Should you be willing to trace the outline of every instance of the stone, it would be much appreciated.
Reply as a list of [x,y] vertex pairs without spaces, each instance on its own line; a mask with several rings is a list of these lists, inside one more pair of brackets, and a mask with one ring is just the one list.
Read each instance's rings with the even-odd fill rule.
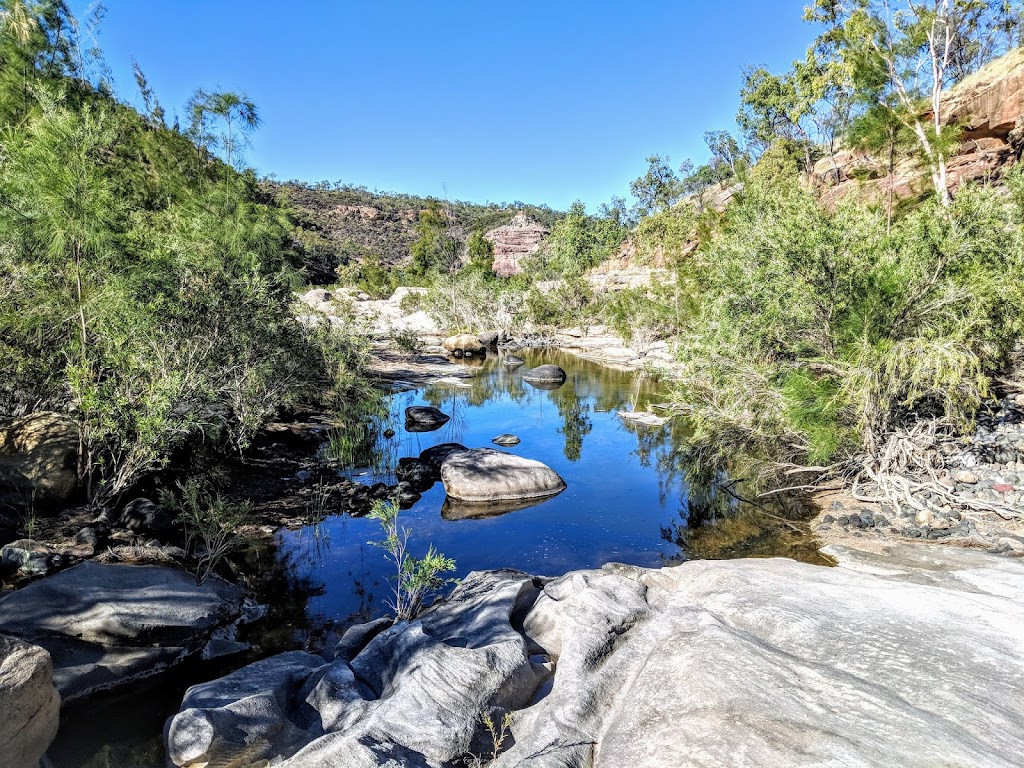
[[439,469],[446,458],[455,453],[470,450],[463,445],[456,443],[443,443],[422,451],[419,457],[421,460]]
[[462,334],[446,338],[442,343],[443,348],[456,356],[480,354],[486,351],[485,346],[478,337],[471,334]]
[[498,331],[490,331],[488,332],[484,332],[478,335],[478,341],[485,347],[496,347],[500,339],[501,335]]
[[317,765],[362,768],[384,765],[401,766],[452,765],[470,752],[482,753],[488,741],[481,717],[493,709],[512,710],[524,707],[550,674],[550,668],[532,661],[527,640],[512,625],[512,618],[527,609],[539,592],[533,578],[516,570],[469,574],[448,600],[416,620],[388,626],[386,621],[354,629],[367,640],[350,660],[346,652],[330,663],[300,652],[278,655],[188,691],[178,714],[169,720],[165,730],[168,760],[174,766],[268,762],[290,768]]
[[173,568],[154,566],[111,565],[88,561],[0,597],[0,610],[4,631],[48,649],[54,663],[54,680],[66,703],[101,690],[113,688],[156,673],[202,651],[216,631],[237,622],[242,616],[242,590],[213,575],[198,586],[193,575]]
[[272,658],[191,690],[165,731],[170,765],[187,766],[266,763],[291,768],[319,765],[352,768],[455,765],[468,754],[490,754],[482,717],[513,713],[510,738],[490,768],[675,768],[679,766],[897,765],[918,768],[939,764],[1007,768],[1017,765],[1024,748],[1024,699],[1018,693],[1024,670],[1024,566],[1017,560],[953,547],[884,544],[877,553],[830,545],[825,550],[838,567],[813,566],[779,558],[689,562],[659,570],[612,564],[547,580],[512,571],[471,573],[448,599],[418,619],[381,630],[354,656],[326,663],[299,651]]
[[510,368],[515,368],[523,365],[526,363],[522,358],[515,355],[505,355],[502,360],[503,365]]
[[505,433],[497,436],[490,441],[498,446],[509,447],[517,445],[521,442],[520,438],[513,434],[509,433]]
[[559,494],[566,486],[564,480],[552,469],[537,461],[494,449],[482,448],[452,453],[441,463],[441,479],[449,496],[463,502],[487,502],[542,498]]
[[11,768],[33,768],[38,765],[58,730],[61,700],[53,681],[53,669],[49,654],[44,649],[10,636],[0,634],[0,714],[0,765]]
[[372,621],[352,626],[345,631],[335,649],[335,659],[350,661],[362,651],[371,640],[383,631],[391,627],[395,623],[391,617],[382,617]]
[[155,537],[163,541],[170,537],[174,530],[174,519],[170,511],[146,498],[137,498],[127,504],[118,519],[118,525],[133,532]]
[[421,498],[421,494],[407,482],[399,482],[393,491],[393,496],[398,502],[400,509],[406,509],[410,508]]
[[450,420],[450,416],[431,406],[412,406],[405,409],[405,429],[410,432],[425,432],[437,430]]
[[970,485],[974,485],[979,482],[980,478],[975,472],[964,470],[963,471],[959,471],[954,474],[953,479],[958,483]]
[[523,372],[522,378],[527,381],[536,383],[557,384],[565,383],[566,378],[566,374],[564,370],[557,365],[545,364]]
[[396,480],[407,483],[412,489],[421,492],[427,490],[440,479],[438,468],[430,462],[419,458],[405,457],[400,459],[395,471]]
[[76,533],[75,540],[76,545],[87,546],[93,549],[94,552],[103,547],[109,539],[110,533],[109,527],[101,523],[94,523],[83,527]]
[[49,412],[38,412],[24,417],[0,421],[0,506],[18,509],[46,509],[69,503],[76,497],[78,489],[77,467],[79,442],[79,432],[74,422],[60,414]]
[[1014,486],[1008,483],[996,483],[992,485],[992,490],[999,494],[1002,494],[1011,492],[1014,490]]
[[47,545],[33,539],[20,539],[5,545],[0,550],[0,567],[6,572],[11,573],[18,572],[22,574],[35,576],[44,575],[52,571],[55,566],[55,552]]
[[383,435],[384,439],[389,439],[393,438],[396,434],[395,430],[389,428],[384,430]]
[[933,514],[928,508],[916,510],[915,519],[918,525],[923,526],[930,526],[933,522]]
[[628,423],[651,427],[658,427],[662,426],[668,422],[668,418],[660,416],[647,411],[625,411],[620,410],[617,415]]

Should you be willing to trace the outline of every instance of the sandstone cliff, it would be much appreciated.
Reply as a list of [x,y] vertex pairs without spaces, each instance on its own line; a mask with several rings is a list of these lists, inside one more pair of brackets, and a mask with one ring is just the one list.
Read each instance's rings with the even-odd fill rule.
[[494,244],[494,273],[502,277],[507,277],[522,272],[522,261],[537,251],[542,241],[549,232],[547,228],[524,212],[520,210],[510,222],[485,232],[485,237]]

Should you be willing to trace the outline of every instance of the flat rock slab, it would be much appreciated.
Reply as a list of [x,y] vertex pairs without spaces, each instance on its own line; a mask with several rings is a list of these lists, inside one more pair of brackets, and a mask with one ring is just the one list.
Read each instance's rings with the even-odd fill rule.
[[452,453],[441,463],[441,478],[447,493],[450,497],[463,502],[489,502],[544,498],[558,494],[566,488],[564,480],[553,470],[541,462],[494,449],[481,448]]
[[157,566],[106,565],[90,561],[33,583],[0,599],[0,624],[4,631],[38,644],[49,651],[54,661],[54,679],[65,702],[98,690],[110,688],[160,670],[206,647],[214,632],[237,621],[241,615],[242,590],[214,576],[197,586],[193,575],[180,570]]
[[877,766],[1010,768],[1020,766],[1024,737],[1024,564],[983,553],[924,545],[902,545],[874,554],[836,547],[837,568],[814,566],[783,559],[695,561],[656,570],[614,564],[547,580],[509,571],[470,574],[450,598],[418,619],[381,630],[354,656],[323,665],[305,654],[286,654],[192,690],[168,730],[168,754],[178,767],[255,762],[254,756],[282,766],[448,766],[491,749],[481,718],[513,712],[509,748],[488,766],[495,768],[677,768],[681,766]]

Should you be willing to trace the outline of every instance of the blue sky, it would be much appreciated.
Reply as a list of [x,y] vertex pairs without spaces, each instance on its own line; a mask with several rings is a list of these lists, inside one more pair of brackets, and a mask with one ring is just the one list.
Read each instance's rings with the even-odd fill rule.
[[[244,91],[258,104],[263,121],[246,158],[261,174],[312,181],[337,180],[382,189],[481,202],[520,200],[565,208],[578,197],[592,210],[615,194],[628,196],[628,182],[644,172],[646,155],[670,154],[675,165],[686,158],[705,160],[704,130],[733,128],[743,65],[762,65],[779,72],[804,53],[814,30],[800,19],[807,0],[690,0],[638,2],[523,1],[518,3],[313,0],[271,3],[260,0],[106,0],[107,14],[98,36],[121,98],[138,103],[129,60],[138,60],[169,114],[180,110],[196,87]],[[86,1],[71,4],[80,17]]]

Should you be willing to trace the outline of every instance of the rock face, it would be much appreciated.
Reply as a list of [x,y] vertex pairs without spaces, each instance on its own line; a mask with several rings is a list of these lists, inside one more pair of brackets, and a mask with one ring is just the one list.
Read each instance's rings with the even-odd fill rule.
[[30,503],[44,507],[70,502],[77,490],[77,462],[79,437],[76,425],[64,416],[50,412],[39,412],[21,418],[0,422],[0,506],[25,507]]
[[441,465],[441,478],[448,496],[461,502],[478,503],[545,498],[559,493],[566,488],[565,482],[558,474],[541,462],[494,449],[481,448],[450,454]]
[[9,768],[35,768],[58,731],[61,700],[52,679],[53,669],[49,654],[42,648],[5,635],[0,635],[0,714],[0,764]]
[[[960,123],[963,127],[961,147],[948,160],[948,187],[953,192],[967,181],[982,181],[999,177],[1005,168],[1019,158],[1024,144],[1024,130],[1021,121],[1024,116],[1024,50],[1018,48],[990,63],[943,94],[941,105],[942,118],[946,124]],[[844,149],[815,163],[813,176],[817,185],[826,188],[821,197],[826,204],[833,204],[855,190],[860,190],[878,202],[886,201],[891,190],[894,200],[915,196],[928,188],[927,175],[912,161],[899,162],[890,176],[884,161],[855,150]],[[927,123],[932,119],[930,110],[921,117]]]
[[221,634],[242,616],[242,597],[240,589],[214,576],[197,586],[193,575],[171,568],[152,566],[104,565],[90,560],[0,598],[0,622],[4,631],[46,648],[53,660],[54,680],[65,702],[155,673],[205,649],[212,641],[232,639]]
[[265,761],[286,766],[448,766],[469,754],[490,755],[480,718],[512,712],[511,736],[493,768],[672,768],[690,766],[900,765],[1015,766],[1024,747],[1024,598],[1024,567],[1018,562],[966,550],[906,545],[876,556],[835,548],[840,567],[828,568],[779,559],[692,562],[662,570],[613,565],[545,581],[509,571],[471,574],[448,600],[418,620],[385,629],[359,652],[320,666],[304,654],[286,654],[190,691],[167,731],[170,760],[177,766]]
[[492,229],[485,233],[485,237],[494,244],[493,270],[498,276],[507,277],[522,272],[522,261],[537,251],[542,241],[550,232],[545,227],[522,212],[518,212],[508,224]]

